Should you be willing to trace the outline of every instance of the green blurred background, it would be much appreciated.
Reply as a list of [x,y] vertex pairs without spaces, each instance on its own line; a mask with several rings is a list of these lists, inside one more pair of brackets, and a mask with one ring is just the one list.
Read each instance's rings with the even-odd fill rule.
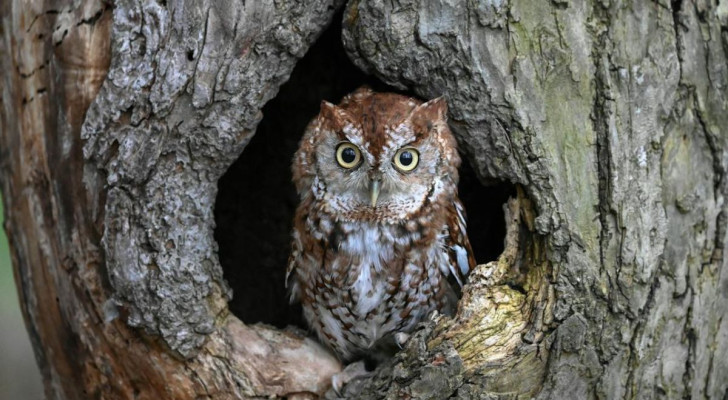
[[[16,287],[14,282],[7,238],[4,229],[0,229],[0,399],[16,399],[20,400],[29,399],[42,399],[43,395],[40,375],[35,360],[29,341],[20,309]],[[4,213],[2,201],[0,201],[0,220],[4,221]]]

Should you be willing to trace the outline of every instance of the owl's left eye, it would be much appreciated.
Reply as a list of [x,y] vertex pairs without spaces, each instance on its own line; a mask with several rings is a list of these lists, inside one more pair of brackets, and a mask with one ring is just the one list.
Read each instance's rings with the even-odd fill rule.
[[340,166],[348,169],[352,168],[356,166],[360,163],[361,159],[361,155],[359,150],[356,146],[351,143],[346,142],[341,144],[337,147],[336,154],[336,159]]
[[413,148],[403,148],[398,151],[395,155],[393,161],[396,168],[403,172],[408,172],[413,170],[417,166],[419,159],[419,153]]

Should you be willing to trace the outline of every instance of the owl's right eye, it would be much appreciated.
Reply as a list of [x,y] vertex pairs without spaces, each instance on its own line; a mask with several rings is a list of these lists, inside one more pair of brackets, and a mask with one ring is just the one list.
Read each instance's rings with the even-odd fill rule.
[[356,167],[360,163],[361,159],[361,155],[359,150],[356,146],[351,143],[346,142],[341,144],[337,147],[336,154],[336,159],[340,166],[344,168],[350,169]]

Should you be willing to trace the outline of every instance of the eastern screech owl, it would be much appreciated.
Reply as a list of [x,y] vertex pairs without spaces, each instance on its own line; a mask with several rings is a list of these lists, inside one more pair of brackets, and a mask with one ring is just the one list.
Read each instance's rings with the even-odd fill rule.
[[367,88],[361,88],[344,98],[339,106],[323,101],[319,115],[309,124],[293,161],[293,177],[301,201],[294,218],[292,249],[286,279],[292,301],[301,300],[305,318],[318,337],[346,362],[359,358],[380,359],[395,352],[394,338],[397,333],[408,333],[433,310],[451,314],[457,301],[453,286],[460,285],[475,263],[466,233],[464,211],[457,194],[459,158],[455,140],[446,123],[446,102],[441,97],[425,103],[392,93],[376,93]]

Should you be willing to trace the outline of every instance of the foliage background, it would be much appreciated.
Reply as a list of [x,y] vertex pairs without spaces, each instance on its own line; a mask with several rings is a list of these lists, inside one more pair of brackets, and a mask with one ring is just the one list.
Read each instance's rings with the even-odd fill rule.
[[[33,354],[19,305],[17,290],[15,285],[9,251],[8,242],[4,229],[0,229],[0,399],[9,399],[30,400],[43,398],[40,374]],[[5,216],[2,201],[0,201],[0,219],[4,222]]]

